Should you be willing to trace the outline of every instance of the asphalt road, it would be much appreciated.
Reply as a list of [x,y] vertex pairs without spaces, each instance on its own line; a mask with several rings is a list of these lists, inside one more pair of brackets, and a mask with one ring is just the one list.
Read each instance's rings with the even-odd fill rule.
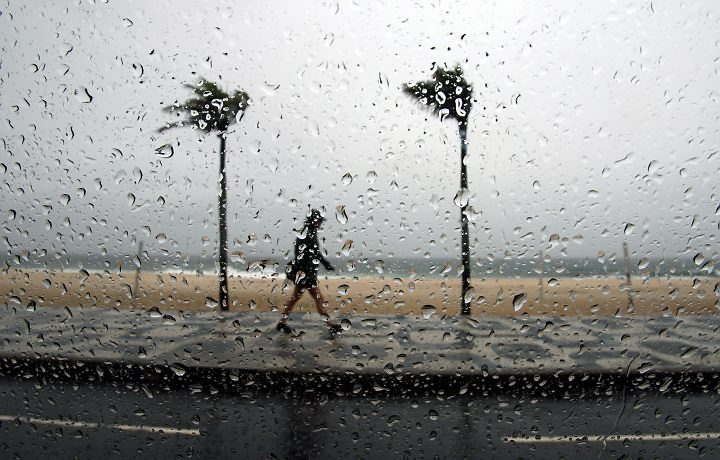
[[2,458],[162,458],[185,457],[208,458],[475,458],[606,458],[611,457],[716,458],[720,453],[719,395],[698,393],[687,394],[676,388],[665,392],[621,391],[599,388],[596,395],[582,398],[544,398],[536,396],[519,396],[517,392],[482,395],[438,391],[401,395],[341,396],[304,389],[301,395],[275,390],[269,392],[250,384],[241,392],[215,393],[199,384],[182,389],[167,390],[119,382],[73,384],[66,382],[41,383],[37,378],[0,380],[0,450]]

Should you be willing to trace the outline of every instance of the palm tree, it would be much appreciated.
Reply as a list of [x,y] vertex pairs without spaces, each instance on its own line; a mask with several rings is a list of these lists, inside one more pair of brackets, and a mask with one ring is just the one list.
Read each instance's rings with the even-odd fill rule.
[[443,120],[448,117],[454,119],[458,124],[460,140],[460,189],[455,197],[455,202],[461,209],[461,255],[463,267],[462,276],[462,283],[461,312],[465,315],[470,314],[470,300],[468,292],[470,288],[470,265],[468,219],[467,211],[468,201],[468,187],[466,166],[467,144],[467,123],[472,104],[472,88],[465,79],[460,65],[456,65],[454,69],[436,68],[430,80],[403,85],[403,91],[416,99],[423,105],[428,107]]
[[202,78],[197,85],[185,84],[184,86],[194,91],[194,96],[183,103],[176,102],[172,105],[164,108],[166,112],[176,113],[178,117],[185,113],[186,118],[163,126],[157,131],[162,132],[172,128],[189,126],[193,129],[199,129],[206,134],[216,133],[220,141],[219,160],[220,182],[220,190],[218,203],[219,211],[219,258],[220,272],[219,303],[222,310],[228,310],[227,247],[227,207],[225,163],[226,139],[227,131],[231,124],[238,122],[242,119],[249,102],[249,96],[245,91],[237,90],[231,95],[222,90],[217,84]]

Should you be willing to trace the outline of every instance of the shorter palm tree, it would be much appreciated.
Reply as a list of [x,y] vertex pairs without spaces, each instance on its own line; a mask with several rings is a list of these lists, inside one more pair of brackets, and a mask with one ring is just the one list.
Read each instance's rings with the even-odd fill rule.
[[189,126],[193,129],[199,129],[207,134],[216,133],[220,142],[219,159],[220,181],[220,190],[218,202],[219,212],[219,264],[220,268],[219,279],[219,303],[222,310],[228,310],[228,291],[227,268],[228,264],[227,249],[227,191],[225,165],[226,139],[227,131],[230,125],[241,120],[249,103],[249,96],[245,91],[237,90],[231,95],[227,93],[215,83],[202,78],[197,85],[184,84],[184,86],[192,90],[196,96],[182,103],[176,102],[172,105],[164,108],[165,111],[178,114],[176,116],[186,115],[185,119],[166,124],[157,131],[162,132],[172,128]]

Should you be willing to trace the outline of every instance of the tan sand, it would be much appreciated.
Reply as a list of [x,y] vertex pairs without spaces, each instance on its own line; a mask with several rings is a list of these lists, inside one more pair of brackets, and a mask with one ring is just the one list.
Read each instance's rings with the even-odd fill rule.
[[[472,306],[473,315],[517,316],[525,314],[534,316],[683,315],[717,315],[720,309],[717,291],[720,279],[709,277],[651,277],[646,279],[635,278],[629,287],[620,278],[542,278],[542,284],[538,278],[487,278],[472,280],[475,291]],[[213,275],[183,274],[141,274],[136,290],[136,274],[132,272],[67,272],[20,270],[12,269],[0,274],[0,302],[14,307],[25,308],[33,301],[37,307],[97,307],[197,311],[217,311],[217,277]],[[434,311],[435,315],[457,315],[459,311],[460,282],[456,279],[368,278],[349,278],[343,279],[321,279],[320,286],[334,316],[369,315],[420,315]],[[231,311],[277,311],[293,289],[282,277],[267,278],[234,276],[229,279]],[[316,311],[307,293],[296,306],[296,312]]]

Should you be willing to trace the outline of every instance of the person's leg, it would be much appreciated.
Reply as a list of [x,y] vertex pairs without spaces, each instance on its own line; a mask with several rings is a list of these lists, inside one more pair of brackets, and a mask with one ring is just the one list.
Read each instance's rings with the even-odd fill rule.
[[313,287],[308,289],[314,300],[317,310],[325,320],[328,327],[332,327],[333,325],[326,308],[326,302],[319,288],[317,287]]
[[301,297],[303,292],[302,288],[296,285],[295,284],[293,292],[283,308],[283,310],[280,322],[284,324],[286,323],[290,313],[294,306]]

